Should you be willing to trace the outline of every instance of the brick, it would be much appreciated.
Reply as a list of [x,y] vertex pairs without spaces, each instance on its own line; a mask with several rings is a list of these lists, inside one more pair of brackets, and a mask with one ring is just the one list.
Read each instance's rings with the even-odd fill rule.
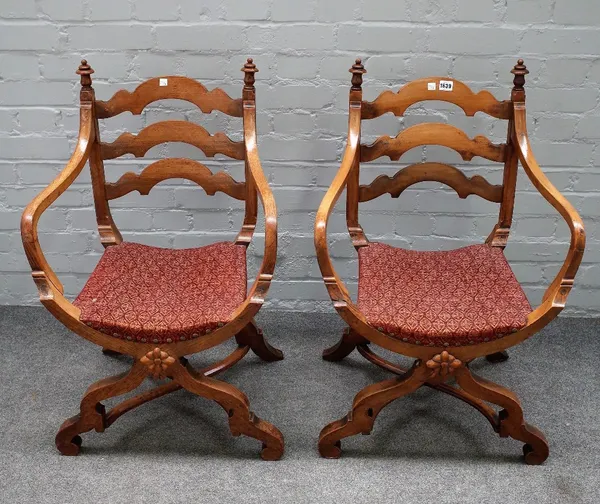
[[49,19],[62,21],[67,20],[74,20],[76,21],[83,20],[83,3],[78,0],[38,0],[38,4],[42,13],[50,18]]
[[585,4],[585,8],[577,8],[576,4],[568,0],[557,0],[554,9],[554,22],[560,24],[576,24],[592,26],[597,26],[600,22],[600,6],[594,2]]
[[509,22],[524,23],[547,23],[551,21],[552,17],[552,7],[554,3],[554,0],[521,0],[518,2],[507,2],[506,20]]
[[178,19],[178,10],[160,2],[144,2],[134,3],[134,18],[144,21],[172,21]]
[[520,34],[517,30],[513,30],[504,28],[476,27],[462,27],[458,33],[452,27],[435,27],[430,30],[429,37],[429,50],[434,52],[445,53],[459,53],[484,54],[488,55],[499,54],[513,53],[517,51],[518,41]]
[[153,212],[153,226],[155,229],[166,230],[188,230],[190,227],[189,218],[187,212],[184,212],[172,210],[168,211]]
[[279,27],[274,34],[273,41],[274,47],[281,49],[306,50],[319,49],[330,50],[333,46],[333,30],[331,26],[311,25],[312,26],[298,25]]
[[54,50],[58,47],[59,41],[59,31],[56,26],[36,24],[20,24],[16,25],[4,24],[0,24],[0,50],[27,51],[35,50],[50,51]]
[[250,2],[240,2],[236,0],[224,0],[224,4],[227,20],[268,20],[270,0],[261,0]]
[[572,29],[555,28],[551,29],[532,29],[525,31],[520,47],[526,47],[528,52],[550,55],[593,55],[597,54],[597,48],[600,44],[600,31],[589,29]]
[[307,114],[290,113],[276,114],[274,120],[274,131],[277,133],[292,134],[296,135],[301,134],[305,134],[314,130],[315,126],[315,117]]
[[305,79],[312,79],[317,76],[319,64],[320,62],[318,58],[314,58],[303,56],[280,56],[277,60],[277,75],[282,78]]
[[454,18],[458,21],[471,21],[486,22],[499,21],[500,19],[499,13],[495,8],[495,4],[494,0],[479,0],[476,2],[459,2],[456,13]]
[[[131,19],[131,6],[130,2],[125,2],[121,0],[88,0],[89,9],[90,11],[89,18],[93,21],[102,21],[125,20]],[[139,6],[141,4],[135,4]]]
[[113,217],[118,228],[124,230],[151,230],[152,226],[152,216],[150,212],[128,209],[126,210],[117,210],[112,212]]
[[573,139],[578,121],[578,117],[554,117],[554,114],[550,113],[548,117],[541,117],[536,119],[535,136],[541,140],[562,141],[567,141]]
[[[242,39],[242,31],[239,26],[225,25],[181,26],[173,26],[164,25],[155,28],[159,49],[174,50],[192,50],[196,51],[207,50],[221,51],[232,50],[239,50],[244,48],[244,43]],[[202,36],[198,36],[201,32]]]
[[589,115],[581,118],[578,125],[577,125],[575,137],[579,139],[600,139],[600,116],[594,115]]
[[399,78],[405,74],[405,67],[407,59],[405,56],[398,56],[382,55],[380,56],[372,56],[367,59],[364,64],[370,73],[378,79],[395,79]]
[[333,160],[337,159],[337,142],[328,140],[312,140],[286,139],[266,138],[260,142],[260,149],[261,157],[266,160]]
[[591,60],[581,60],[558,58],[550,58],[546,61],[545,78],[546,82],[553,87],[574,86],[578,86],[584,83],[586,76],[591,65]]
[[362,19],[366,21],[407,21],[410,19],[408,5],[404,2],[399,2],[391,5],[388,0],[371,0],[368,2],[364,2],[362,8]]
[[2,5],[2,12],[0,12],[0,18],[16,19],[31,18],[37,18],[35,0],[3,0]]
[[[366,25],[362,26],[348,25],[341,25],[338,34],[338,46],[343,47],[348,50],[367,51],[400,51],[405,52],[416,51],[421,47],[425,40],[425,30],[420,28],[402,29],[389,26],[374,26]],[[354,61],[350,60],[349,68]]]
[[16,119],[17,113],[15,110],[0,110],[0,131],[3,133],[10,133],[17,130],[17,121]]
[[74,83],[79,81],[79,77],[75,73],[80,63],[81,57],[85,57],[90,65],[96,71],[92,76],[93,80],[100,79],[107,79],[124,80],[128,75],[128,66],[132,56],[126,54],[114,53],[87,52],[81,55],[77,54],[61,55],[40,55],[40,65],[42,68],[42,75],[47,79],[68,81]]
[[38,78],[40,74],[37,56],[20,54],[0,54],[0,78],[4,80],[13,80],[36,79]]
[[163,75],[183,75],[180,61],[172,55],[159,55],[151,53],[140,53],[133,59],[133,66],[138,77],[145,79]]
[[277,108],[288,109],[292,108],[315,109],[319,109],[333,102],[333,91],[325,86],[297,85],[280,85],[270,89],[268,97],[267,108]]
[[24,82],[0,82],[0,105],[6,106],[21,105],[51,105],[55,106],[62,105],[72,105],[74,101],[73,87],[63,83],[26,81]]
[[587,112],[595,108],[598,99],[599,93],[597,88],[580,88],[575,90],[553,89],[536,89],[534,93],[529,93],[527,97],[528,107],[529,110],[537,110],[556,113],[558,112],[575,113]]
[[17,121],[18,125],[17,129],[20,133],[45,132],[55,132],[57,127],[58,115],[58,111],[54,109],[22,109],[17,111]]
[[450,19],[455,19],[455,9],[452,2],[440,2],[436,0],[421,0],[412,6],[411,13],[411,20],[418,22],[446,22]]
[[315,6],[312,1],[299,2],[296,0],[278,0],[271,6],[271,21],[308,21],[314,19]]
[[150,49],[153,45],[150,27],[139,25],[118,25],[105,24],[101,25],[72,26],[65,28],[69,38],[69,46],[75,50],[87,49],[96,50],[101,47],[107,50],[119,50]]
[[337,2],[330,2],[316,1],[316,17],[317,21],[325,22],[350,21],[358,17],[359,9],[361,2],[360,0],[345,0],[344,2],[343,9]]
[[18,137],[0,138],[0,151],[5,159],[68,159],[70,155],[68,140],[64,138],[32,137]]

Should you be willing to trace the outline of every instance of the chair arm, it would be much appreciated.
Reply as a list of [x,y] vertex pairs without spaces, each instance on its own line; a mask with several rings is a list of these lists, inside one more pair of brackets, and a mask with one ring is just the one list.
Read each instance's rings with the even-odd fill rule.
[[542,171],[533,154],[527,133],[525,104],[517,101],[514,105],[514,119],[516,142],[519,158],[524,169],[533,184],[541,194],[561,215],[568,225],[571,233],[570,247],[565,260],[561,268],[551,284],[544,293],[542,304],[548,303],[552,307],[560,309],[564,308],[569,293],[573,285],[574,279],[582,259],[585,246],[585,233],[582,219],[575,209],[550,181]]
[[351,170],[354,164],[358,149],[361,115],[360,104],[351,103],[350,108],[348,141],[341,165],[332,183],[322,201],[317,212],[314,231],[314,240],[318,263],[329,294],[334,303],[341,302],[351,305],[352,303],[348,290],[338,275],[333,266],[329,253],[327,239],[327,227],[329,218],[338,199],[345,187]]
[[277,212],[275,200],[261,166],[257,145],[255,108],[253,104],[244,103],[244,123],[250,126],[244,128],[244,139],[246,151],[246,160],[255,183],[264,212],[265,222],[265,241],[264,256],[255,281],[249,292],[250,302],[262,303],[270,286],[277,258]]
[[75,151],[65,167],[57,177],[39,194],[28,204],[23,213],[21,220],[21,233],[24,249],[32,270],[32,275],[40,292],[40,296],[47,296],[51,287],[63,294],[63,286],[47,262],[39,244],[37,227],[40,216],[71,184],[79,174],[87,161],[91,149],[94,129],[91,105],[80,108],[80,125],[79,134]]

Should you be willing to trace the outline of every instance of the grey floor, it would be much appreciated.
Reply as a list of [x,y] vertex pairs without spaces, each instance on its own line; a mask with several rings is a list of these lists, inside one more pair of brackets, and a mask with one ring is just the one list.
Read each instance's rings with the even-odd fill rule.
[[[258,503],[432,502],[441,503],[600,503],[600,372],[600,320],[560,318],[531,340],[513,350],[509,362],[493,365],[481,360],[472,365],[479,374],[512,388],[522,399],[528,421],[542,429],[550,440],[551,456],[543,466],[525,466],[520,459],[521,443],[496,436],[483,416],[455,399],[425,388],[391,405],[380,414],[372,434],[348,439],[343,443],[344,453],[340,460],[319,459],[315,444],[321,427],[346,413],[356,392],[366,385],[389,376],[354,354],[341,364],[321,361],[320,350],[337,340],[343,325],[336,315],[265,312],[258,318],[271,342],[285,352],[286,360],[266,365],[252,354],[221,377],[246,391],[257,415],[276,424],[285,435],[286,453],[280,462],[261,462],[258,441],[231,437],[224,412],[215,404],[180,391],[150,403],[122,417],[104,433],[84,433],[82,453],[77,457],[60,457],[54,446],[54,434],[63,420],[76,413],[80,397],[90,382],[127,369],[127,359],[103,356],[97,347],[70,333],[42,308],[0,307],[1,360],[0,371],[0,499],[2,503],[135,503],[139,502]],[[208,363],[223,352],[213,352],[192,358],[196,364]]]

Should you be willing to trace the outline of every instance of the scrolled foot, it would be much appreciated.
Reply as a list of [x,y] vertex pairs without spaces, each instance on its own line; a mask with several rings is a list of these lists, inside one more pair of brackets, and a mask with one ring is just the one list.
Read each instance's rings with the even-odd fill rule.
[[79,454],[82,443],[82,438],[78,435],[79,431],[80,416],[77,415],[65,421],[61,426],[55,438],[55,443],[58,450],[62,455],[69,456],[75,456]]
[[263,460],[270,461],[274,461],[278,460],[282,457],[284,450],[284,442],[282,433],[272,424],[259,418],[253,413],[244,408],[239,411],[230,412],[230,430],[234,436],[238,436],[242,434],[256,439],[262,442],[262,447],[260,455]]

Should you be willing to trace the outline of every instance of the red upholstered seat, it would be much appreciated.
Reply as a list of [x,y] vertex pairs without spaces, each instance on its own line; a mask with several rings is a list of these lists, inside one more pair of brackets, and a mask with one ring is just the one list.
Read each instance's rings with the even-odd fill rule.
[[232,243],[222,242],[199,248],[174,250],[124,242],[107,248],[94,271],[74,303],[81,311],[80,320],[93,328],[116,337],[134,341],[161,343],[191,339],[210,332],[230,321],[232,313],[246,298],[247,281],[246,264],[246,247]]
[[470,246],[450,251],[411,251],[379,243],[371,243],[358,251],[359,257],[358,307],[371,325],[388,334],[404,341],[420,345],[455,346],[480,343],[499,338],[525,326],[527,316],[531,311],[531,307],[502,252],[499,248],[483,245]]

